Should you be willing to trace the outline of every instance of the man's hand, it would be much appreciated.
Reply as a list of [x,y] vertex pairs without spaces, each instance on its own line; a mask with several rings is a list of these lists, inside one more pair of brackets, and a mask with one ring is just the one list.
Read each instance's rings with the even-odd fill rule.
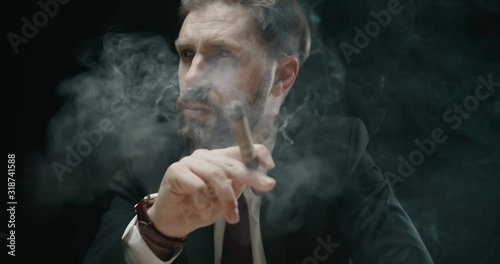
[[[164,176],[158,192],[158,196],[154,204],[148,211],[148,215],[158,230],[166,235],[174,237],[182,237],[201,227],[207,226],[213,223],[219,216],[223,215],[228,223],[237,223],[239,219],[238,204],[237,199],[242,193],[246,185],[252,186],[255,190],[264,192],[273,189],[276,183],[274,179],[256,170],[250,170],[244,165],[238,146],[224,149],[208,150],[197,150],[190,156],[185,157],[168,168]],[[270,153],[265,146],[257,144],[255,148],[260,165],[266,169],[272,169],[275,165]]]

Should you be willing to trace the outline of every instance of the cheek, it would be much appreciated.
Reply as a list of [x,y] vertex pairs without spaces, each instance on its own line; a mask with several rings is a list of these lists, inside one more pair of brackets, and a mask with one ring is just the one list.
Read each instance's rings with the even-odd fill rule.
[[180,95],[183,95],[185,92],[187,88],[186,81],[185,83],[185,78],[187,71],[181,66],[179,66],[178,71],[178,82]]
[[258,89],[264,88],[266,89],[269,87],[261,87],[265,73],[266,75],[265,71],[268,70],[266,65],[266,59],[261,55],[263,54],[258,54],[251,60],[250,65],[250,66],[247,73],[246,74],[248,77],[247,84],[248,82],[248,92],[252,97],[256,93]]
[[255,93],[259,88],[260,90],[260,86],[262,79],[262,73],[260,69],[255,69],[248,74],[248,78],[249,77],[247,81],[248,85],[248,92],[251,95],[255,94]]
[[237,76],[237,81],[241,86],[241,90],[248,94],[255,90],[258,87],[259,81],[261,77],[261,71],[258,66],[253,64],[250,64],[245,67],[238,69],[236,73],[235,71],[235,76]]
[[254,92],[257,88],[257,81],[258,77],[253,70],[243,69],[237,72],[233,75],[234,81],[232,87],[227,90],[230,91],[230,96],[241,99],[245,98],[247,99],[251,99]]

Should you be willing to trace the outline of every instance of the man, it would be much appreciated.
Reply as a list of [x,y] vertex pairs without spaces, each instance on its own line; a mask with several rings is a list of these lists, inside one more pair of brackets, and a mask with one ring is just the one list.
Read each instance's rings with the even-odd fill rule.
[[[166,144],[158,150],[130,159],[116,176],[111,185],[113,195],[110,208],[103,217],[100,230],[85,259],[87,263],[355,263],[433,263],[414,226],[397,201],[389,185],[366,151],[367,131],[358,119],[336,118],[301,120],[300,128],[291,134],[295,141],[291,146],[277,128],[280,109],[309,53],[310,42],[309,29],[304,15],[295,0],[261,1],[213,0],[184,0],[181,7],[184,20],[175,44],[180,58],[178,73],[180,93],[177,103],[180,125],[178,136],[184,147],[179,147],[170,140],[157,140]],[[234,143],[224,108],[234,99],[246,103],[259,166],[256,170],[246,167],[239,149]],[[148,165],[148,171],[139,171],[137,164]]]

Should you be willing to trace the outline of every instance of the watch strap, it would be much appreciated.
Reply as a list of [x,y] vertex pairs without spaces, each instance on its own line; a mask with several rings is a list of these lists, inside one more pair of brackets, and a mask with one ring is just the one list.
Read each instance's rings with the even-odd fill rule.
[[173,237],[168,236],[162,233],[155,227],[153,223],[148,216],[147,211],[153,204],[158,194],[150,194],[145,197],[134,206],[136,212],[137,218],[137,226],[142,237],[150,242],[156,246],[167,249],[176,249],[181,248],[183,244],[188,238],[188,236],[183,237],[179,238]]

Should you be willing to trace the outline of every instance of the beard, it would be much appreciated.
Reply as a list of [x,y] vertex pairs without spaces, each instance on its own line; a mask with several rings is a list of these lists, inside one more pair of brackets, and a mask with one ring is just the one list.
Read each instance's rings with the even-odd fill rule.
[[[209,97],[210,89],[206,88],[199,88],[195,89],[190,89],[182,96],[177,99],[176,106],[178,124],[180,128],[177,133],[180,140],[189,150],[193,151],[200,148],[207,149],[225,148],[235,144],[230,125],[224,111],[224,106],[215,98]],[[246,112],[251,130],[257,125],[263,114],[269,92],[268,91],[271,84],[271,72],[265,70],[263,78],[255,94],[250,98]],[[203,120],[192,118],[184,118],[182,112],[187,103],[197,103],[205,105],[212,109],[211,115],[214,120],[213,122],[207,122]]]

